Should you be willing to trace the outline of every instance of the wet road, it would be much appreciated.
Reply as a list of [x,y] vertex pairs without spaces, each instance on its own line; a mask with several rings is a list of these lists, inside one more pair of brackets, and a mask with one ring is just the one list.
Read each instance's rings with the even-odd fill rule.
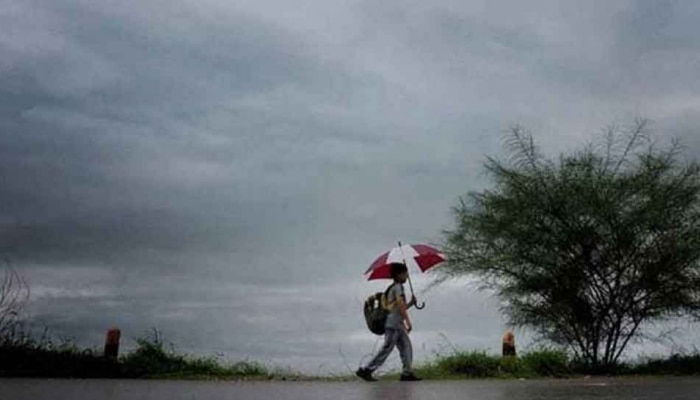
[[64,400],[84,399],[107,400],[191,400],[195,399],[280,400],[315,400],[390,399],[423,400],[438,399],[541,400],[553,399],[570,400],[597,399],[634,400],[642,399],[669,400],[697,400],[700,396],[700,377],[694,378],[647,378],[505,381],[437,381],[404,383],[396,382],[367,383],[361,382],[322,383],[318,382],[224,382],[176,381],[90,380],[0,379],[0,399],[27,400]]

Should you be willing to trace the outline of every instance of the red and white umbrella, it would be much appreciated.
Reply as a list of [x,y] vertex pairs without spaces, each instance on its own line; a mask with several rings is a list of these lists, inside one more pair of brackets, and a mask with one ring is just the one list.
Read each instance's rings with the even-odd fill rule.
[[441,262],[445,261],[445,256],[437,249],[431,246],[423,244],[403,245],[399,241],[399,246],[392,249],[378,257],[364,273],[369,275],[367,280],[384,279],[391,279],[390,272],[390,263],[403,263],[408,265],[414,263],[423,272],[431,268]]
[[[381,279],[391,279],[391,263],[397,263],[407,264],[414,263],[423,272],[444,261],[445,257],[439,250],[431,246],[423,244],[403,245],[398,241],[398,246],[379,256],[371,265],[365,274],[369,274],[368,280]],[[416,304],[416,309],[424,309],[425,303],[420,304]],[[413,294],[413,287],[409,276],[408,280],[412,296]]]

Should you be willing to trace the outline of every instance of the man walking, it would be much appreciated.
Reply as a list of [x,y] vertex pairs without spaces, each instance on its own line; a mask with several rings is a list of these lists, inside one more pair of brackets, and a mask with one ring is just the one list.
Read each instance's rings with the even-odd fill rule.
[[403,367],[403,371],[400,378],[401,381],[415,381],[422,380],[413,373],[412,366],[412,345],[408,335],[412,330],[412,324],[407,310],[416,304],[416,300],[413,296],[410,302],[406,303],[403,285],[408,278],[408,272],[406,266],[400,263],[391,263],[391,276],[394,281],[388,290],[386,298],[386,307],[389,311],[385,325],[384,343],[382,347],[372,360],[364,367],[359,368],[356,372],[357,376],[367,381],[377,381],[371,374],[384,363],[394,347],[398,347]]

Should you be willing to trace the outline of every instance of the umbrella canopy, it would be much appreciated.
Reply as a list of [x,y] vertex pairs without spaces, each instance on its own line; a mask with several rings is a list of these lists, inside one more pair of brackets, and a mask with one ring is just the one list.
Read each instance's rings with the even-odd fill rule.
[[379,256],[364,273],[369,275],[368,280],[381,279],[391,279],[390,268],[390,263],[405,263],[409,264],[412,259],[420,270],[424,272],[439,263],[445,261],[445,257],[440,251],[433,247],[425,244],[401,245],[400,245]]

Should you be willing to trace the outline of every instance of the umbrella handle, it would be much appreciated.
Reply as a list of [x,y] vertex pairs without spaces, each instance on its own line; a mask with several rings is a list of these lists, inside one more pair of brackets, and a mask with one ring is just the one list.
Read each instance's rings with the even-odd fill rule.
[[[411,292],[412,297],[416,298],[415,297],[415,296],[411,281],[410,276],[409,274],[408,279],[409,285]],[[414,305],[416,309],[421,310],[425,307],[425,302],[422,302],[420,305],[416,302]],[[405,264],[405,259],[404,261],[404,266]]]

